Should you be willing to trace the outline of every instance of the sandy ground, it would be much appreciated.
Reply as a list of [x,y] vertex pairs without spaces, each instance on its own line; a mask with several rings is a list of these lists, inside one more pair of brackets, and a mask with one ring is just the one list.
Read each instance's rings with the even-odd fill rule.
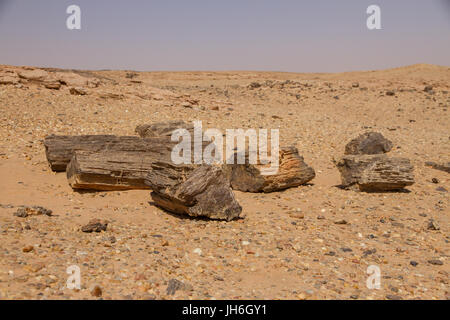
[[[153,72],[131,74],[126,71],[79,72],[84,78],[100,80],[99,87],[86,87],[86,96],[71,95],[68,86],[53,90],[32,82],[0,86],[0,299],[99,299],[90,292],[95,284],[101,288],[103,299],[449,299],[449,174],[424,166],[425,161],[450,162],[449,126],[450,68],[428,65],[415,65],[391,70],[334,74],[311,74],[252,72]],[[137,124],[169,120],[202,120],[205,128],[279,128],[281,144],[293,144],[316,171],[316,177],[309,185],[269,194],[235,193],[246,215],[245,219],[229,222],[191,219],[169,214],[153,206],[148,191],[104,192],[74,192],[68,185],[64,173],[52,173],[48,167],[42,141],[49,134],[104,134],[133,135]],[[340,176],[332,161],[342,156],[347,141],[368,130],[378,131],[395,143],[390,155],[410,158],[415,168],[416,183],[404,193],[361,193],[339,189]],[[14,213],[20,205],[37,205],[53,210],[53,216],[15,217]],[[67,268],[75,264],[81,268],[81,290],[71,290],[66,287]],[[109,220],[107,232],[87,234],[79,228],[93,218]],[[381,286],[379,290],[366,288],[367,269],[372,264],[381,269]],[[182,281],[186,285],[172,296],[167,293],[167,286],[170,279]],[[440,230],[429,230],[428,225],[431,218]],[[0,70],[18,71],[16,67],[0,66]],[[424,92],[424,86],[433,86],[432,92]],[[348,224],[335,224],[344,219]],[[33,246],[29,253],[22,249]]]

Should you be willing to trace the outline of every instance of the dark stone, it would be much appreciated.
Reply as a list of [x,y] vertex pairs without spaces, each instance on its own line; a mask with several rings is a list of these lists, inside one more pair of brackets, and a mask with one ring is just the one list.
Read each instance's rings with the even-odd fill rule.
[[349,155],[370,154],[380,154],[389,152],[393,148],[393,143],[389,140],[384,137],[381,133],[375,132],[367,132],[350,141],[345,148],[345,154]]
[[98,219],[91,219],[88,224],[84,226],[82,226],[81,231],[87,233],[97,232],[106,231],[108,223],[109,222],[102,222]]

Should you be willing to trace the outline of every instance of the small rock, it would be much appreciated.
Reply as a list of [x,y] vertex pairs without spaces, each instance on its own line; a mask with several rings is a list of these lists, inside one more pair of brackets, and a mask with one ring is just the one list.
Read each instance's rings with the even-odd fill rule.
[[183,282],[180,281],[176,279],[170,279],[168,283],[167,292],[166,290],[167,295],[174,295],[178,290],[182,290],[186,289],[186,287]]
[[432,180],[432,183],[437,184],[439,183],[439,180],[436,178],[432,178],[431,182]]
[[300,212],[293,212],[295,213],[291,213],[290,216],[291,217],[297,219],[304,219],[304,213]]
[[191,103],[187,102],[183,102],[181,105],[182,107],[187,108],[192,108],[192,107]]
[[91,295],[95,297],[101,297],[102,295],[102,290],[100,286],[99,285],[95,285],[93,289],[91,291]]
[[27,246],[26,246],[21,250],[25,253],[26,253],[30,252],[34,250],[34,247],[31,245]]
[[386,299],[391,300],[402,300],[402,297],[401,297],[397,295],[386,295]]
[[48,80],[43,81],[45,88],[55,90],[59,90],[61,86],[61,83],[57,80],[48,79]]
[[419,263],[413,260],[411,260],[410,262],[410,266],[411,265],[414,267],[416,267],[418,264]]
[[428,221],[427,229],[429,230],[433,230],[435,231],[440,230],[440,228],[436,222],[434,220],[430,219],[429,223]]
[[433,265],[443,265],[443,262],[441,260],[435,259],[431,259],[433,260],[428,260],[428,264],[429,263]]
[[427,87],[426,85],[423,91],[429,93],[427,92],[431,92],[433,89],[433,87],[429,85]]
[[349,223],[345,220],[343,219],[339,220],[338,220],[333,223],[340,225],[345,225]]
[[255,89],[261,87],[261,84],[257,82],[253,82],[249,84],[248,87],[250,89]]
[[87,91],[83,88],[79,87],[71,87],[69,90],[69,92],[73,95],[87,95]]
[[27,207],[29,206],[23,206],[18,209],[14,214],[14,216],[25,218],[26,217],[34,215],[44,215],[51,216],[53,211],[39,206]]
[[106,231],[108,223],[109,222],[103,222],[98,219],[91,219],[88,224],[84,226],[82,226],[81,231],[86,233],[97,232]]
[[371,255],[375,253],[376,253],[376,249],[370,249],[363,252],[364,257],[365,256]]

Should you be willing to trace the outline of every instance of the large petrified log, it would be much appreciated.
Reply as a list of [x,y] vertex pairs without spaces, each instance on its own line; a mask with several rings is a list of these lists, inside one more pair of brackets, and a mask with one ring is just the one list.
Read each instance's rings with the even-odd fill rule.
[[381,133],[375,132],[367,132],[350,141],[345,148],[345,154],[349,155],[368,154],[381,154],[389,152],[393,146],[392,142],[384,137]]
[[[148,138],[143,139],[136,137],[117,137],[125,139],[118,139],[117,143],[107,144],[97,150],[74,150],[72,159],[68,165],[66,172],[69,183],[73,189],[104,190],[149,189],[144,181],[146,176],[149,171],[153,170],[152,165],[155,162],[162,159],[172,162],[172,152],[176,143],[171,141],[168,137]],[[192,145],[191,154],[191,164],[193,161],[194,151]],[[206,147],[207,142],[203,142],[202,148]]]
[[[51,135],[45,138],[44,143],[47,159],[53,171],[65,171],[68,164],[76,151],[90,151],[94,152],[107,151],[138,151],[143,152],[152,151],[155,145],[160,139],[155,140],[156,138],[148,140],[133,136],[98,135],[64,136]],[[164,137],[164,141],[168,140]]]
[[280,148],[279,155],[279,165],[278,170],[275,174],[267,175],[262,174],[262,169],[268,167],[268,165],[256,164],[250,164],[248,160],[249,158],[248,152],[246,152],[245,159],[245,164],[236,164],[224,165],[224,169],[233,189],[246,192],[272,192],[302,185],[312,180],[315,176],[315,171],[305,163],[303,157],[298,154],[297,148],[292,146]]
[[414,183],[413,167],[408,159],[404,158],[391,158],[384,155],[346,155],[336,164],[341,174],[342,186],[348,188],[355,187],[362,191],[388,191],[401,189]]
[[207,217],[211,219],[227,220],[228,221],[239,217],[242,211],[242,208],[235,198],[229,184],[229,180],[225,176],[222,167],[207,165],[175,165],[169,160],[162,159],[152,164],[152,170],[149,171],[146,182],[153,191],[151,194],[152,198],[156,205],[168,211],[179,214],[184,214],[195,217]]
[[75,151],[73,158],[67,167],[66,173],[69,184],[74,189],[99,190],[117,190],[140,189],[149,189],[144,180],[149,170],[151,170],[151,164],[158,159],[158,152],[114,151]]

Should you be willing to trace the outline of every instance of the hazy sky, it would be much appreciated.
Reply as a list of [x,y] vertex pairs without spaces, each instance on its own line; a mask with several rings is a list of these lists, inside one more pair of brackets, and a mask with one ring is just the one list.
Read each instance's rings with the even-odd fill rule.
[[[85,69],[185,70],[260,70],[306,72],[332,72],[389,68],[418,63],[428,63],[450,66],[450,0],[270,0],[89,0],[0,0],[0,64],[27,65]],[[66,25],[66,8],[73,3],[81,7],[81,30],[67,30]],[[372,4],[380,5],[382,30],[368,30],[366,26],[366,8]]]

